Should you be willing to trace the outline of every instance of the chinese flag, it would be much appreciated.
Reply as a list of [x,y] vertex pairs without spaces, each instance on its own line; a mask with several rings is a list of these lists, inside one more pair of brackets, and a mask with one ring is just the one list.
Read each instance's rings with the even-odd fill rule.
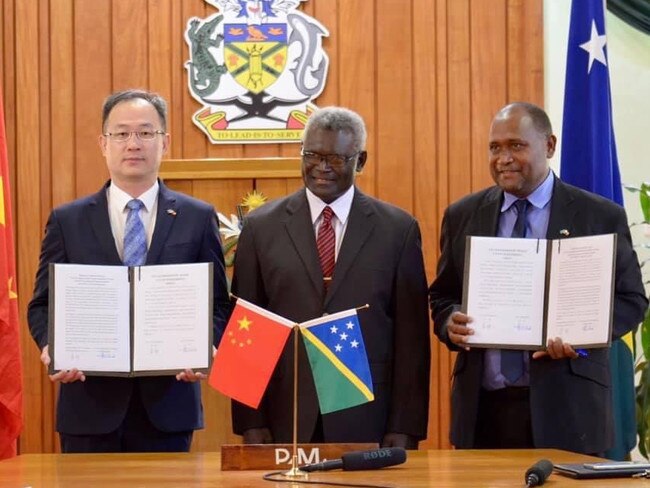
[[265,391],[276,364],[295,323],[243,300],[238,299],[227,325],[213,363],[208,382],[213,388],[234,399],[253,408],[257,408]]
[[0,459],[5,459],[16,455],[17,438],[22,427],[22,375],[15,270],[15,263],[11,209],[7,152],[2,97],[0,93]]

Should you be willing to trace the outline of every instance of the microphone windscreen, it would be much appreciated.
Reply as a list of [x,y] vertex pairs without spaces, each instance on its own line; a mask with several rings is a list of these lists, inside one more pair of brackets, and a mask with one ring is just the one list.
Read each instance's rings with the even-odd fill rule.
[[529,476],[533,475],[537,478],[536,482],[537,486],[543,484],[548,477],[552,473],[553,467],[553,463],[546,459],[542,459],[537,462],[527,470],[525,477],[526,481],[528,481]]
[[343,466],[343,470],[371,470],[401,464],[406,461],[406,452],[403,448],[397,447],[392,448],[386,448],[367,451],[362,451],[346,453],[342,456]]

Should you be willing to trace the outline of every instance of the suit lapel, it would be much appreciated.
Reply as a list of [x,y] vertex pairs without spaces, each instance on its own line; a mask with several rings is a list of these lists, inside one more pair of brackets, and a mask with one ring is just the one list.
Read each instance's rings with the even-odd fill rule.
[[332,281],[325,299],[325,306],[327,306],[332,297],[345,279],[345,275],[350,269],[362,247],[370,236],[375,226],[372,207],[368,198],[357,189],[355,188],[354,196],[344,237],[340,247]]
[[499,216],[503,193],[498,187],[493,187],[487,194],[483,203],[479,206],[473,219],[472,229],[466,235],[489,236],[495,236],[497,233]]
[[322,273],[317,252],[315,237],[310,211],[304,188],[289,198],[286,207],[286,215],[282,223],[284,225],[297,253],[301,260],[318,293],[323,294],[323,282]]
[[[551,208],[548,227],[546,235],[547,239],[558,239],[570,234],[574,223],[577,222],[576,217],[577,208],[574,204],[574,198],[571,194],[568,188],[562,181],[555,177],[554,189],[551,201]],[[559,234],[564,230],[569,231],[569,233]]]
[[162,182],[158,181],[160,186],[159,191],[156,219],[152,240],[147,255],[146,264],[155,264],[157,263],[164,244],[174,223],[177,218],[183,218],[179,211],[176,199]]
[[98,245],[103,251],[107,257],[107,264],[121,265],[122,263],[117,250],[114,237],[111,229],[106,192],[107,187],[111,183],[107,183],[102,189],[91,198],[85,210],[89,224],[92,230]]

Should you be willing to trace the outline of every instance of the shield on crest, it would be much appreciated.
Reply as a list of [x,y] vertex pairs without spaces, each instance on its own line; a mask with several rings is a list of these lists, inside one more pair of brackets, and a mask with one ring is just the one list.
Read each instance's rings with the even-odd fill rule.
[[256,94],[260,93],[273,84],[282,73],[285,68],[287,60],[287,25],[283,23],[271,23],[258,25],[240,24],[224,24],[224,59],[227,70],[238,83],[247,90]]

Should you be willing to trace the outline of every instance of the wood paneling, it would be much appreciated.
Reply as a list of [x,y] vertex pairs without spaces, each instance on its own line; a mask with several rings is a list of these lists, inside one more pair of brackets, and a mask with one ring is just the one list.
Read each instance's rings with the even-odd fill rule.
[[[309,15],[316,16],[331,32],[324,44],[330,59],[328,83],[317,103],[322,106],[335,104],[353,108],[364,117],[368,130],[368,163],[357,183],[364,191],[400,206],[416,215],[421,225],[428,278],[433,280],[438,252],[439,224],[447,204],[490,183],[485,147],[492,114],[507,101],[526,100],[541,104],[543,100],[542,0],[309,0],[300,7]],[[53,429],[55,391],[44,372],[26,326],[25,309],[31,295],[43,228],[52,207],[97,190],[108,175],[96,141],[101,129],[100,104],[111,91],[127,87],[143,87],[160,92],[169,102],[169,129],[173,140],[167,157],[175,159],[297,157],[298,144],[212,145],[190,119],[200,105],[189,94],[185,64],[189,56],[184,34],[188,20],[194,16],[205,18],[216,10],[204,0],[0,0],[0,81],[3,91],[17,242],[19,296],[23,333],[26,420],[21,442],[22,452],[52,452],[58,448]],[[223,213],[230,214],[246,192],[256,188],[272,199],[289,193],[303,185],[297,174],[285,176],[262,175],[223,179],[171,177],[169,186],[212,202]],[[432,337],[432,375],[428,447],[448,447],[450,375],[454,357]],[[230,432],[229,402],[204,386],[206,429],[195,436],[194,450],[215,450],[221,443],[238,441]]]

